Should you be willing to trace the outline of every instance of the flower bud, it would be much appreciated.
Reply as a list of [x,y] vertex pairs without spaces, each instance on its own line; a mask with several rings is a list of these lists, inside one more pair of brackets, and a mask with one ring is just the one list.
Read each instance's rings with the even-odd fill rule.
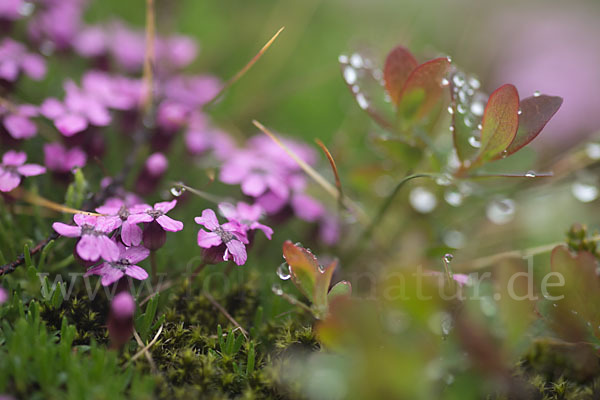
[[131,337],[133,330],[133,318],[136,307],[135,301],[129,292],[125,291],[122,291],[114,297],[111,304],[111,308],[107,325],[108,327],[110,337],[114,347],[119,347],[126,343]]
[[158,152],[151,155],[146,161],[143,168],[138,177],[136,183],[136,191],[142,195],[147,195],[151,193],[155,190],[168,167],[168,161],[164,154]]
[[143,233],[143,243],[145,247],[152,251],[158,250],[165,244],[166,240],[166,233],[160,225],[156,221],[152,221],[145,226]]

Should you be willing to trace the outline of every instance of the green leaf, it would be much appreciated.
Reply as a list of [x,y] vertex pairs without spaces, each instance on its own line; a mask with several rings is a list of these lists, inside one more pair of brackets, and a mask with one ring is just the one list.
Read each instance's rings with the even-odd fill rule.
[[446,58],[438,58],[420,65],[411,72],[402,90],[399,100],[397,111],[398,116],[402,122],[413,123],[426,117],[429,113],[439,102],[445,89],[441,83],[448,73],[450,68],[450,61]]
[[485,109],[482,122],[481,139],[481,145],[478,157],[473,163],[472,167],[479,166],[484,163],[502,155],[503,151],[512,143],[516,135],[519,122],[518,114],[519,106],[519,96],[516,88],[512,85],[506,83],[491,94]]
[[402,46],[397,46],[387,55],[384,66],[383,73],[385,83],[385,87],[393,103],[398,104],[403,87],[412,71],[418,66],[418,63],[409,50]]
[[341,281],[332,287],[327,296],[328,298],[328,303],[335,299],[339,297],[346,297],[351,295],[352,289],[350,282],[346,281]]
[[247,375],[251,374],[254,370],[255,364],[255,352],[254,345],[251,341],[250,346],[248,351],[247,360],[246,371],[246,375]]
[[290,267],[291,277],[292,281],[296,286],[307,298],[312,300],[314,292],[316,280],[319,273],[319,268],[317,259],[310,251],[294,244],[290,240],[283,243],[283,256]]
[[319,272],[316,279],[314,292],[314,296],[312,300],[315,307],[319,312],[326,313],[327,311],[328,300],[327,295],[333,274],[337,266],[338,262],[336,259],[330,265],[324,268],[319,268]]
[[562,97],[554,96],[541,95],[526,98],[520,102],[520,110],[518,130],[513,141],[507,149],[507,155],[513,154],[532,141],[538,135],[548,122],[561,106],[563,101]]

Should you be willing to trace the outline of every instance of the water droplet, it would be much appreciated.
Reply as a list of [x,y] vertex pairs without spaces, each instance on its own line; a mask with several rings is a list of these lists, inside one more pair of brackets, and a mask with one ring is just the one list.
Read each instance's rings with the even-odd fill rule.
[[362,93],[358,93],[356,96],[357,104],[358,102],[359,107],[363,109],[367,109],[369,106],[369,104],[367,100],[363,94]]
[[600,144],[598,143],[588,143],[585,148],[586,154],[590,159],[595,160],[600,160]]
[[449,127],[449,131],[452,132],[454,132],[455,128],[454,125],[450,125]]
[[343,75],[345,80],[349,85],[353,85],[356,81],[357,79],[357,75],[356,71],[353,67],[349,66],[348,66],[344,68]]
[[479,80],[478,79],[474,77],[470,77],[468,80],[468,85],[474,89],[479,89],[481,85]]
[[353,85],[352,88],[352,92],[355,93],[359,93],[360,89],[358,85]]
[[531,171],[528,171],[525,175],[526,177],[531,178],[535,178],[537,176],[535,172],[530,170]]
[[449,85],[449,83],[448,79],[444,78],[441,81],[441,86],[443,86],[444,87]]
[[460,89],[457,93],[458,99],[460,102],[461,103],[467,103],[468,99],[469,100],[468,96],[465,91],[461,90]]
[[517,114],[520,115],[522,115],[522,110],[520,109],[519,108]]
[[452,79],[453,82],[456,87],[462,87],[465,83],[465,79],[463,75],[459,73],[458,73],[454,75]]
[[446,263],[450,263],[453,260],[454,256],[452,254],[448,253],[444,255],[444,260]]
[[452,149],[452,150],[448,156],[447,161],[447,166],[450,171],[453,171],[459,168],[461,164],[460,160],[457,155],[456,150]]
[[471,116],[467,115],[466,117],[465,115],[464,122],[465,126],[469,127],[469,128],[473,127],[473,126],[475,122],[473,118]]
[[446,57],[447,61],[451,63],[452,62],[452,58],[449,56]]
[[351,56],[349,61],[352,66],[356,68],[360,68],[363,67],[363,59],[361,55],[357,53],[355,53]]
[[458,104],[456,108],[457,108],[458,113],[463,114],[467,113],[466,112],[466,107],[462,104]]
[[447,174],[442,174],[436,178],[436,184],[440,185],[441,186],[447,186],[451,184],[452,180],[452,179],[451,175]]
[[339,55],[338,60],[339,62],[344,64],[348,63],[348,56],[343,54],[341,55]]
[[541,92],[536,90],[533,94],[534,97],[538,97],[541,96]]
[[468,141],[471,146],[475,148],[479,148],[481,147],[481,143],[479,139],[475,136],[474,135],[469,137]]
[[324,273],[326,269],[324,265],[320,265],[319,264],[318,269],[320,273]]
[[482,130],[483,127],[481,123],[477,125],[477,129],[480,130]]
[[452,106],[448,106],[447,110],[450,115],[453,115],[454,113],[454,108],[453,110]]
[[592,202],[598,198],[599,192],[598,188],[594,185],[589,183],[579,182],[573,182],[571,189],[572,193],[576,199],[584,203]]
[[426,214],[433,211],[437,205],[437,200],[434,194],[428,190],[422,187],[416,187],[410,192],[409,199],[411,205],[417,212]]
[[473,101],[475,102],[471,103],[470,110],[474,115],[478,116],[482,116],[484,112],[485,108],[484,104],[483,103],[478,101]]
[[489,203],[486,209],[486,215],[489,220],[493,223],[499,225],[505,224],[509,222],[513,219],[516,209],[516,204],[512,199],[506,198],[495,200]]
[[272,288],[273,293],[274,293],[279,296],[283,295],[283,291],[280,285],[278,284],[273,284],[271,290]]
[[445,201],[450,205],[454,207],[457,207],[461,205],[464,199],[462,194],[457,191],[451,190],[449,190],[445,192],[444,197]]
[[289,265],[287,263],[283,263],[278,267],[277,272],[278,277],[282,280],[286,280],[290,279],[291,276],[290,269]]
[[183,187],[177,186],[175,186],[170,189],[171,196],[172,195],[175,197],[179,197],[187,190]]

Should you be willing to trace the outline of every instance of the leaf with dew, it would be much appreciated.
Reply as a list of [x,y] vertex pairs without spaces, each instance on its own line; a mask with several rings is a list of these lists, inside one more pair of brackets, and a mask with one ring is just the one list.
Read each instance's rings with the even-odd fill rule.
[[384,66],[383,73],[385,87],[392,102],[397,105],[399,101],[402,90],[411,72],[418,66],[418,62],[410,52],[409,50],[402,46],[397,46],[387,55]]
[[482,122],[481,137],[481,145],[479,155],[472,165],[472,167],[479,166],[502,155],[503,151],[512,143],[516,135],[519,122],[518,114],[519,106],[519,96],[516,88],[509,83],[498,88],[491,94],[485,109]]
[[313,303],[316,308],[319,312],[326,312],[328,303],[328,294],[329,288],[333,275],[339,261],[333,260],[328,266],[318,269],[318,273],[316,279],[313,298]]
[[351,283],[347,281],[340,281],[332,287],[327,296],[328,298],[328,303],[340,297],[346,297],[351,295],[352,289]]
[[513,154],[532,141],[541,131],[562,105],[563,98],[556,96],[539,95],[541,96],[532,96],[522,100],[520,103],[520,109],[521,113],[519,116],[518,129],[514,139],[507,149],[506,155]]
[[318,278],[317,277],[319,273],[319,266],[316,257],[308,250],[300,246],[295,245],[290,240],[283,243],[283,256],[290,267],[291,277],[292,281],[297,287],[307,298],[312,300],[315,292],[315,286]]
[[397,115],[402,120],[412,123],[425,117],[439,102],[445,89],[442,83],[449,71],[450,67],[450,61],[446,58],[442,57],[428,61],[420,65],[411,72],[400,94],[397,110]]

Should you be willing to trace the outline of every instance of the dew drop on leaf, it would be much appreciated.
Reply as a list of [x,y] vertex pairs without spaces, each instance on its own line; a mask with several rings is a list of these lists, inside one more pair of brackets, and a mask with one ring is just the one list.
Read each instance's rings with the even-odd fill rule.
[[535,91],[533,94],[534,97],[537,97],[541,96],[541,92],[539,91]]
[[349,85],[353,85],[356,81],[357,79],[357,75],[356,71],[353,67],[349,66],[348,66],[344,68],[344,70],[343,75],[345,80]]
[[478,116],[482,116],[484,112],[484,108],[485,108],[483,103],[478,101],[476,101],[472,103],[470,107],[470,111],[475,115]]
[[280,285],[278,284],[273,284],[271,290],[272,288],[273,293],[274,293],[279,296],[283,295],[283,291]]
[[469,137],[468,141],[471,146],[475,148],[479,148],[481,147],[481,143],[479,139],[475,136],[474,135]]
[[454,114],[454,108],[453,110],[452,106],[449,106],[447,109],[447,110],[450,115]]
[[445,201],[450,205],[454,207],[457,207],[461,205],[463,201],[463,196],[460,192],[453,190],[449,190],[445,192],[444,197]]
[[530,170],[531,171],[529,171],[524,175],[529,178],[534,178],[538,175],[535,172]]
[[277,272],[278,277],[282,280],[287,280],[291,277],[289,265],[287,263],[283,263],[278,267]]

